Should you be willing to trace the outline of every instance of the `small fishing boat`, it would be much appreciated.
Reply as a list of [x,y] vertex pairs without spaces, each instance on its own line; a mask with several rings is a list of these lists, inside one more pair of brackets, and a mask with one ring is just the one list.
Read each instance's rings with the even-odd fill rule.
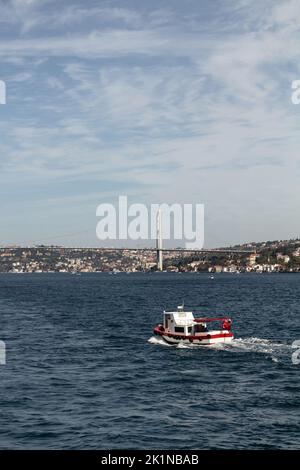
[[180,343],[198,345],[210,345],[218,343],[229,343],[235,337],[231,331],[232,322],[230,318],[226,317],[218,317],[208,318],[210,317],[194,318],[194,311],[185,311],[183,306],[178,306],[177,311],[171,312],[163,311],[163,324],[157,325],[154,329],[154,334],[159,336],[166,342],[173,345]]

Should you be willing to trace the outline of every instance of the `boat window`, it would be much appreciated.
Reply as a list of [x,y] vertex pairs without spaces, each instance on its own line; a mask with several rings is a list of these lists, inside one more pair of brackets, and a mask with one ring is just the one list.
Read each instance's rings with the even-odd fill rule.
[[175,332],[178,333],[184,333],[184,327],[175,327]]
[[188,333],[192,333],[192,327],[188,327]]
[[207,332],[208,330],[206,326],[207,325],[201,324],[199,324],[195,326],[195,332]]

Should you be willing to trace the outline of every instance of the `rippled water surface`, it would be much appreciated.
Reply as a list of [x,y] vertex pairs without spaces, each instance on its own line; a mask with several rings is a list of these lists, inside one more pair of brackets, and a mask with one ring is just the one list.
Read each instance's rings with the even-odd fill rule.
[[[5,341],[7,349],[7,364],[1,366],[0,448],[25,449],[45,448],[119,449],[300,448],[300,365],[292,365],[292,341],[300,338],[300,274],[247,275],[219,274],[212,281],[207,274],[125,274],[111,275],[98,273],[78,276],[64,274],[0,275],[0,308],[1,320],[0,339]],[[199,307],[205,315],[230,315],[234,321],[233,328],[236,338],[231,345],[214,347],[168,346],[152,335],[152,327],[160,321],[163,308],[175,308],[184,299],[186,306]]]

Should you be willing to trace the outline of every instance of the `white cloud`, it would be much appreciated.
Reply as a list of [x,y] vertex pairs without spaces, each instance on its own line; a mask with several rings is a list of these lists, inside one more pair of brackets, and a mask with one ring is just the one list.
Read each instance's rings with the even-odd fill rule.
[[85,20],[97,20],[112,22],[117,21],[121,21],[128,25],[137,26],[141,24],[142,17],[140,13],[136,11],[123,8],[107,8],[91,7],[87,8],[77,7],[73,5],[66,8],[61,11],[60,15],[56,15],[53,19],[53,26],[60,24],[76,24],[81,23]]
[[[39,94],[31,91],[34,102],[25,120],[15,118],[1,125],[1,135],[7,136],[2,148],[1,171],[7,181],[53,181],[74,181],[100,179],[144,185],[147,189],[140,197],[156,200],[205,202],[213,220],[223,220],[224,213],[239,218],[240,229],[236,228],[237,241],[246,236],[245,224],[251,217],[253,222],[253,238],[263,238],[269,230],[260,228],[259,201],[263,201],[264,210],[272,212],[274,200],[286,210],[287,202],[299,199],[299,110],[290,103],[290,80],[300,78],[292,75],[299,69],[300,43],[294,20],[295,2],[276,3],[268,12],[261,2],[230,2],[216,16],[216,26],[220,21],[220,32],[199,27],[187,32],[175,15],[168,17],[153,11],[150,22],[146,25],[144,12],[121,9],[96,9],[110,25],[107,29],[64,34],[55,29],[55,34],[1,40],[0,55],[4,60],[18,59],[9,66],[16,66],[15,86],[23,87],[29,77]],[[58,21],[69,25],[79,22],[80,15],[88,21],[92,11],[82,6],[63,11]],[[232,241],[232,227],[228,219],[221,228],[227,242]],[[218,223],[210,223],[208,238],[217,231]],[[32,59],[36,64],[34,70],[24,71]],[[29,21],[39,16],[28,14],[27,32],[31,32]],[[133,30],[123,29],[125,22]],[[40,70],[46,80],[41,80]],[[169,27],[170,17],[174,24]]]
[[300,14],[299,4],[298,0],[288,0],[283,2],[279,2],[273,9],[270,18],[270,23],[276,25],[274,26],[282,27],[285,29],[295,30],[295,31],[299,30]]

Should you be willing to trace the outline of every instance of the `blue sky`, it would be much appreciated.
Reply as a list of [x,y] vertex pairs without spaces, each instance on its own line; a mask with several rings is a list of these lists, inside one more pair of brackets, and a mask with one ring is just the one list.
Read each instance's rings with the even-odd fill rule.
[[300,107],[291,103],[291,82],[300,78],[300,8],[298,0],[185,0],[62,1],[50,0],[0,0],[0,77],[7,85],[7,104],[0,107],[0,244],[42,242],[70,245],[99,245],[95,234],[97,205],[103,202],[115,202],[119,194],[127,194],[131,202],[204,203],[206,212],[205,245],[211,247],[255,240],[278,239],[300,236],[299,208],[300,202]]

